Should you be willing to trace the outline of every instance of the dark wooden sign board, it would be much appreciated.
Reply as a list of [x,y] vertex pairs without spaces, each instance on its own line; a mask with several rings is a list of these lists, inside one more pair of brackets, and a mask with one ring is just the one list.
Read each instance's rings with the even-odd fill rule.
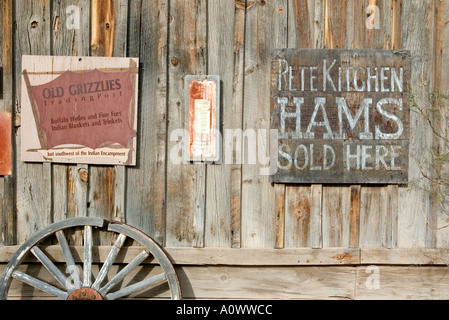
[[278,129],[278,152],[271,155],[271,161],[277,162],[277,171],[273,176],[273,183],[381,184],[404,184],[408,182],[409,125],[410,63],[409,52],[399,51],[349,50],[273,49],[272,54],[271,77],[271,129]]

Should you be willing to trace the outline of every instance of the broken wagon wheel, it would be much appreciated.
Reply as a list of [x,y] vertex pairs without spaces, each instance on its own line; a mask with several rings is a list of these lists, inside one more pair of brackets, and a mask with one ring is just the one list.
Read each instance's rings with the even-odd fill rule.
[[[127,296],[138,291],[158,285],[164,281],[168,283],[171,298],[175,300],[182,298],[179,282],[173,266],[168,257],[160,245],[144,233],[126,224],[111,222],[98,218],[81,217],[69,219],[52,224],[34,235],[22,245],[15,253],[8,264],[0,280],[0,300],[8,299],[9,286],[14,278],[58,298],[69,300],[113,300]],[[96,277],[92,275],[93,257],[93,228],[97,228],[103,231],[118,234],[117,238]],[[154,257],[162,269],[162,273],[150,276],[137,282],[118,289],[115,289],[120,283],[124,283],[124,278],[150,256]],[[18,270],[25,257],[30,251],[58,282],[57,286],[51,284]],[[78,270],[64,231],[81,227],[84,231],[84,236],[82,270],[82,277]],[[38,246],[44,240],[55,235],[64,256],[69,276],[63,273]],[[133,239],[143,247],[140,253],[119,271],[113,272],[111,268],[115,261],[127,238]]]

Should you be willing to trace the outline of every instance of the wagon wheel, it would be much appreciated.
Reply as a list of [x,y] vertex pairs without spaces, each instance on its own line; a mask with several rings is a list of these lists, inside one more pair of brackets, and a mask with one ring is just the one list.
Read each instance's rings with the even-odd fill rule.
[[[179,282],[174,268],[166,254],[160,245],[144,233],[128,225],[115,222],[109,222],[103,219],[83,217],[70,219],[54,223],[34,235],[17,250],[8,264],[0,280],[0,300],[7,300],[9,287],[13,278],[21,281],[29,285],[56,297],[67,300],[113,300],[127,296],[143,289],[150,288],[163,282],[168,282],[169,289],[171,298],[175,300],[182,298]],[[93,256],[92,252],[93,244],[93,228],[98,228],[102,231],[118,234],[117,238],[96,277],[92,276]],[[157,260],[163,272],[119,289],[114,289],[132,271],[150,256]],[[48,283],[18,270],[20,265],[25,257],[30,251],[58,282],[57,286]],[[83,276],[80,275],[66,237],[64,231],[69,230],[75,230],[81,227],[84,231],[84,255],[82,263]],[[110,275],[111,267],[114,263],[127,238],[133,239],[142,245],[142,251],[122,269]],[[63,273],[38,246],[43,240],[55,235],[64,256],[69,276]]]

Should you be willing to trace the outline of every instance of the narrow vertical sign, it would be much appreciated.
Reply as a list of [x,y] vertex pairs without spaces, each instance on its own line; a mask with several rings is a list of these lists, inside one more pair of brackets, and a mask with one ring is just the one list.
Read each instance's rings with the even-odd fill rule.
[[219,129],[220,119],[220,81],[218,76],[186,76],[185,81],[185,87],[186,120],[187,126],[188,140],[186,153],[186,161],[193,161],[216,162],[220,159],[220,133]]
[[271,82],[271,128],[278,130],[278,153],[270,155],[277,165],[277,173],[272,177],[275,183],[382,183],[395,184],[408,183],[409,122],[410,60],[408,52],[360,50],[338,50],[281,49],[272,51]]

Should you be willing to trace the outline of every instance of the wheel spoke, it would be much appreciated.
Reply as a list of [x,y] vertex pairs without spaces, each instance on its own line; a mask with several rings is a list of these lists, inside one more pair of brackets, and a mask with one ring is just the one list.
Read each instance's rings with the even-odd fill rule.
[[58,281],[66,290],[70,290],[67,286],[68,283],[67,278],[56,266],[45,254],[42,250],[37,247],[34,247],[29,250],[36,256],[36,257],[44,266]]
[[127,237],[123,234],[120,234],[111,250],[110,251],[101,269],[98,274],[96,279],[93,285],[92,286],[93,289],[98,290],[101,284],[105,278],[114,262]]
[[84,262],[83,271],[84,269],[83,286],[85,287],[89,287],[91,286],[92,264],[92,227],[90,226],[85,226],[84,231]]
[[[172,263],[160,244],[141,231],[124,223],[108,221],[100,218],[78,217],[55,222],[33,235],[23,243],[9,261],[0,279],[0,300],[8,299],[8,292],[12,279],[22,282],[23,286],[30,286],[53,297],[64,299],[93,299],[98,300],[105,299],[114,300],[126,296],[138,294],[159,285],[167,281],[171,299],[182,299],[179,281]],[[115,242],[108,252],[98,273],[93,271],[95,236],[93,228],[99,228],[103,231],[115,233]],[[27,253],[32,253],[47,271],[43,272],[52,275],[41,280],[38,276],[33,276],[18,270]],[[60,265],[54,262],[51,256],[39,244],[50,236],[56,236],[60,249],[63,254],[65,261]],[[137,279],[134,275],[139,273],[140,264],[151,256],[159,264],[162,270],[160,274],[148,275],[148,279]],[[129,263],[118,266],[122,263],[118,256],[122,253],[127,239],[131,239],[142,246],[137,255],[134,252]],[[80,258],[71,245],[67,232],[78,230],[82,227],[83,249]]]
[[162,273],[141,281],[132,285],[123,288],[115,292],[106,295],[107,300],[114,300],[119,298],[125,296],[132,294],[132,293],[142,289],[153,285],[165,279],[166,279],[165,274]]
[[137,256],[118,273],[100,290],[100,295],[104,296],[116,285],[127,275],[136,267],[142,262],[149,256],[148,252],[144,250]]
[[80,285],[81,283],[79,272],[79,271],[75,264],[73,256],[71,252],[66,238],[61,230],[60,230],[56,232],[57,239],[64,255],[66,262],[67,269],[66,271],[70,272],[72,278],[74,283],[73,288],[73,289],[77,289],[81,287]]
[[29,285],[47,293],[65,300],[68,296],[68,293],[61,290],[47,283],[19,271],[14,271],[12,275],[15,279],[19,280]]

